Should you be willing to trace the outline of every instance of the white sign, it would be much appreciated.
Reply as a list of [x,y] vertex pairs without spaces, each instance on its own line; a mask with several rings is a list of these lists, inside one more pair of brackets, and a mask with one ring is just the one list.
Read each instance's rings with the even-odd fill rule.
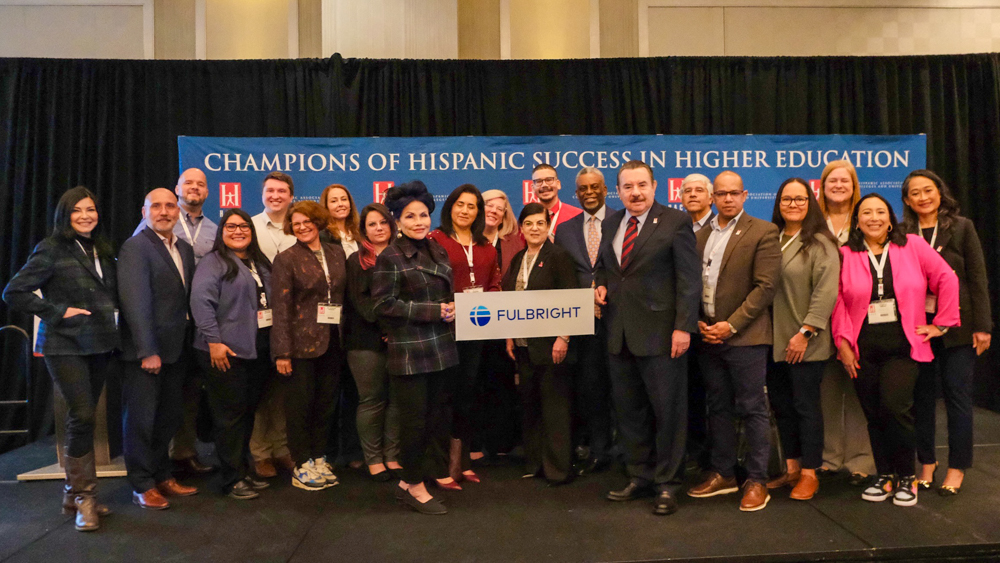
[[455,294],[457,340],[489,340],[494,339],[584,335],[594,335],[594,290],[589,288],[559,290],[541,290],[510,292],[460,293]]

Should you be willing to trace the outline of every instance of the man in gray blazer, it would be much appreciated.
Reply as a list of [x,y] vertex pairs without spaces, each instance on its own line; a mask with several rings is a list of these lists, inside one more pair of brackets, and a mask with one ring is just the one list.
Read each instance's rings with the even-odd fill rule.
[[764,390],[768,348],[773,339],[769,308],[775,295],[781,264],[777,227],[771,223],[748,215],[743,208],[747,195],[741,177],[728,170],[715,177],[713,198],[718,214],[697,236],[698,249],[702,257],[701,336],[698,359],[706,387],[711,439],[711,472],[706,481],[688,491],[690,496],[700,498],[737,492],[735,469],[737,458],[736,417],[743,419],[749,450],[746,463],[748,475],[740,508],[743,512],[763,509],[770,498],[766,488],[769,451],[769,417]]
[[164,509],[170,506],[164,496],[185,496],[197,493],[197,489],[180,485],[171,475],[171,465],[168,454],[169,443],[181,424],[183,403],[182,390],[185,374],[183,361],[190,325],[188,298],[194,269],[194,254],[191,246],[172,232],[180,214],[177,196],[166,188],[157,188],[147,194],[142,213],[148,227],[122,244],[118,261],[118,278],[124,370],[123,387],[123,406],[124,456],[129,480],[133,488],[133,502],[143,508]]

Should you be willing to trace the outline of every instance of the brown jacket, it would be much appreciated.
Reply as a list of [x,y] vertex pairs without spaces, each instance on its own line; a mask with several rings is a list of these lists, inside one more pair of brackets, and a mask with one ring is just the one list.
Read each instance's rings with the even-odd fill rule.
[[[330,338],[339,339],[339,326],[317,323],[317,305],[328,300],[328,286],[323,268],[313,251],[299,241],[293,246],[279,253],[274,260],[271,277],[273,309],[273,325],[271,329],[271,354],[274,359],[289,358],[307,359],[322,356],[330,344]],[[346,256],[339,244],[322,243],[331,278],[332,286],[329,297],[334,304],[343,304],[346,278]]]
[[[728,321],[738,332],[725,342],[732,346],[771,345],[773,339],[770,307],[775,295],[781,271],[782,254],[780,250],[777,227],[772,223],[755,218],[744,212],[735,226],[734,231],[724,251],[715,294],[715,318],[706,317],[703,306],[700,319],[710,325],[722,321]],[[698,254],[703,257],[708,239],[713,228],[707,227],[697,233]]]

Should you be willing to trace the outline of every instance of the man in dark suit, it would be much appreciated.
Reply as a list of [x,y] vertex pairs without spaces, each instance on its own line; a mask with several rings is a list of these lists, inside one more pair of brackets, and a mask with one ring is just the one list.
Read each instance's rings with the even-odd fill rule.
[[172,232],[180,214],[177,196],[167,189],[157,188],[147,194],[142,212],[148,227],[122,244],[118,261],[118,281],[121,312],[124,369],[123,398],[124,455],[129,480],[133,488],[133,502],[144,508],[164,509],[170,506],[164,496],[185,496],[195,494],[197,489],[180,485],[171,475],[168,445],[182,422],[184,369],[182,360],[190,326],[188,298],[194,267],[194,254],[191,246]]
[[[610,466],[611,418],[610,385],[606,330],[599,307],[595,306],[595,335],[578,336],[579,361],[574,380],[574,444],[579,448],[589,448],[589,456],[577,472],[581,475],[604,471]],[[576,194],[585,212],[565,222],[556,234],[555,243],[568,251],[575,264],[579,287],[594,287],[594,269],[601,243],[603,223],[609,211],[605,204],[607,189],[603,174],[598,168],[586,167],[580,170],[576,178]]]
[[711,442],[711,472],[705,481],[688,492],[691,497],[701,498],[738,492],[735,475],[737,451],[736,417],[743,419],[745,438],[749,447],[746,464],[748,474],[740,507],[743,512],[764,509],[770,497],[766,490],[768,458],[770,451],[768,410],[764,391],[768,350],[773,338],[769,307],[775,295],[781,267],[781,253],[776,225],[747,215],[742,208],[747,196],[741,177],[728,170],[715,177],[713,198],[719,214],[711,221],[711,227],[699,231],[697,238],[703,268],[702,315],[698,324],[702,339],[698,352],[698,358],[707,393]]
[[596,274],[595,302],[605,306],[604,319],[607,329],[612,389],[630,482],[623,490],[610,492],[606,498],[615,501],[625,501],[656,494],[654,513],[662,516],[677,511],[676,495],[682,482],[687,415],[687,352],[692,332],[697,331],[697,302],[700,285],[695,239],[688,215],[655,202],[656,183],[651,168],[640,160],[624,164],[618,174],[618,194],[626,210],[614,213],[605,221]]

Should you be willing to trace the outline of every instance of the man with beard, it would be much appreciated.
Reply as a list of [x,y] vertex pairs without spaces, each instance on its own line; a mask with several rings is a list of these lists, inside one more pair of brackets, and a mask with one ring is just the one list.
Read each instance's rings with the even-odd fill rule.
[[551,220],[549,239],[554,241],[556,232],[559,225],[583,212],[580,208],[561,202],[558,195],[561,185],[554,167],[548,164],[543,163],[536,166],[532,172],[532,183],[535,196],[550,214]]
[[[199,168],[189,168],[179,176],[175,189],[180,209],[179,218],[173,228],[173,234],[193,247],[195,264],[213,248],[218,229],[218,225],[203,215],[202,208],[209,194],[206,176]],[[170,455],[176,469],[191,475],[209,473],[214,469],[200,461],[195,447],[197,436],[197,421],[204,382],[204,375],[185,352],[179,361],[185,366],[183,421],[180,428],[170,444]],[[143,220],[134,231],[133,237],[147,227]]]
[[596,270],[595,303],[607,306],[603,314],[607,329],[612,393],[630,481],[624,489],[608,492],[607,499],[614,501],[628,501],[656,494],[653,514],[668,515],[677,511],[676,496],[682,483],[684,468],[684,447],[687,423],[687,351],[698,321],[698,295],[701,290],[695,238],[689,215],[655,202],[656,183],[651,168],[643,161],[629,161],[619,170],[617,189],[625,210],[610,215],[605,222]]
[[[600,308],[595,305],[595,335],[574,338],[579,351],[578,371],[574,381],[574,445],[587,457],[578,471],[579,475],[603,471],[610,466],[611,421],[610,386],[608,370],[607,335]],[[566,222],[554,241],[568,251],[574,260],[580,287],[594,287],[594,269],[602,239],[602,224],[610,211],[605,204],[607,189],[603,173],[594,167],[583,167],[576,176],[576,195],[584,211]]]

